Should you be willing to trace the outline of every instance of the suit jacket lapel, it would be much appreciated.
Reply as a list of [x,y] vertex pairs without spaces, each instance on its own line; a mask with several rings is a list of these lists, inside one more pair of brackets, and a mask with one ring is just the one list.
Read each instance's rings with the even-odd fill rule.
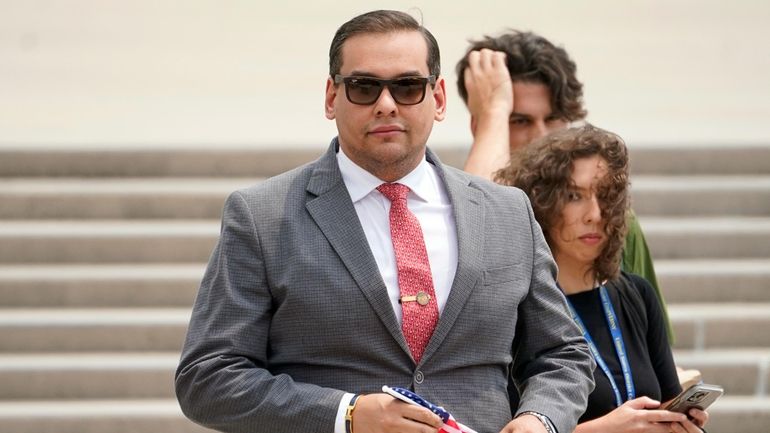
[[428,359],[438,348],[451,329],[461,312],[463,307],[483,273],[484,217],[483,193],[470,185],[468,179],[451,171],[445,171],[438,159],[432,152],[428,149],[428,160],[434,163],[440,177],[444,182],[453,210],[458,242],[458,262],[455,276],[448,299],[432,337],[428,344],[422,358],[423,362]]
[[387,290],[369,246],[354,207],[344,183],[336,161],[337,140],[335,138],[326,154],[319,158],[306,190],[317,197],[307,200],[306,208],[370,303],[384,325],[406,353],[410,352],[395,316],[392,305],[388,297]]

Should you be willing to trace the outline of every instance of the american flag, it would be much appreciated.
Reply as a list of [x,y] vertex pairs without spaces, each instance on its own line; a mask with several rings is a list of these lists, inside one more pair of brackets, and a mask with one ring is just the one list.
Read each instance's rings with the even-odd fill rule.
[[409,404],[420,406],[430,410],[441,418],[444,424],[438,433],[477,433],[476,431],[456,421],[454,417],[447,411],[443,407],[435,405],[426,400],[419,395],[407,389],[399,387],[382,386],[382,391]]

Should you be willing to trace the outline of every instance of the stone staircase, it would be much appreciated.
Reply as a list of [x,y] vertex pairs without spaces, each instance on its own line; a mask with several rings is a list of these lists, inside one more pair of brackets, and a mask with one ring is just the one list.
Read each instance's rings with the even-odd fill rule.
[[726,394],[710,410],[711,420],[707,430],[711,433],[770,433],[770,146],[738,147],[694,147],[632,149],[633,206],[639,216],[655,259],[656,270],[669,306],[669,313],[676,331],[675,356],[678,366],[700,369],[705,382],[723,385]]
[[[2,433],[173,433],[209,431],[184,420],[174,398],[172,380],[194,296],[207,259],[218,235],[220,213],[226,193],[310,160],[323,151],[210,150],[0,150],[0,427]],[[727,394],[713,407],[710,433],[768,433],[770,424],[770,146],[726,147],[632,147],[634,204],[656,259],[656,266],[677,334],[675,353],[679,365],[702,370],[706,382],[723,384]],[[465,152],[458,149],[438,149],[445,162],[460,166]]]

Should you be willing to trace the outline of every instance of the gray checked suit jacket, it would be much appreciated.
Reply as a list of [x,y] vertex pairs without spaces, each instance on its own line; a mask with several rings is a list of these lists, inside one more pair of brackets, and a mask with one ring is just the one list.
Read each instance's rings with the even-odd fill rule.
[[375,393],[384,385],[408,387],[435,403],[443,406],[461,422],[483,433],[496,433],[513,418],[506,389],[511,374],[522,395],[518,412],[533,410],[549,416],[560,433],[571,433],[593,387],[593,362],[581,334],[568,313],[563,296],[555,285],[555,266],[525,195],[519,190],[494,184],[442,165],[429,150],[426,158],[436,167],[452,203],[458,238],[457,273],[440,320],[419,364],[414,363],[389,300],[387,292],[336,163],[336,138],[325,155],[316,161],[232,194],[225,204],[220,240],[213,252],[198,293],[176,377],[176,393],[184,413],[198,423],[223,432],[332,433],[339,404],[344,392]]

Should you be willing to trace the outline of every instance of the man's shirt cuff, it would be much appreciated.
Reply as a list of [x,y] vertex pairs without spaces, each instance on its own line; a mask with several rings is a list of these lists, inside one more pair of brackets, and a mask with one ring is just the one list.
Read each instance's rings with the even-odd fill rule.
[[346,433],[345,424],[345,417],[347,409],[351,401],[355,394],[349,393],[345,393],[342,398],[339,405],[338,410],[335,421],[334,432],[332,433]]

